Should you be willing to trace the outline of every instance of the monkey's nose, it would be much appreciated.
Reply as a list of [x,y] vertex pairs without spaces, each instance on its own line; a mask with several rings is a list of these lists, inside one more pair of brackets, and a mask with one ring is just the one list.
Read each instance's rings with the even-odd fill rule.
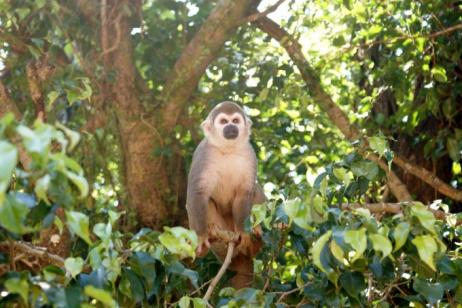
[[230,124],[230,125],[225,126],[223,130],[223,134],[226,139],[234,139],[238,137],[239,133],[239,132],[238,128],[234,125]]

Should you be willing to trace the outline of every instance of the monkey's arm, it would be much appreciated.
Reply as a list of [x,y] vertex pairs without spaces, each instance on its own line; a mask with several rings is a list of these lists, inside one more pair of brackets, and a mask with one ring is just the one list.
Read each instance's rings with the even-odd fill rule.
[[204,191],[199,188],[201,187],[196,187],[188,187],[187,198],[187,210],[190,227],[193,230],[200,236],[207,236],[207,226],[208,208],[208,204],[209,198]]
[[235,231],[244,232],[244,225],[246,218],[250,215],[252,204],[252,200],[254,196],[254,191],[244,191],[237,195],[233,203],[232,208],[233,219],[235,228]]

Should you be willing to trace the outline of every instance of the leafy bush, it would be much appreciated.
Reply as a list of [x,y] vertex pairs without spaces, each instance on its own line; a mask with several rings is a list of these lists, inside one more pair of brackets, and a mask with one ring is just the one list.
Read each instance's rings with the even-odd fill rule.
[[[88,306],[130,307],[139,304],[156,306],[205,307],[207,303],[199,297],[205,292],[203,287],[215,274],[220,265],[212,255],[193,262],[197,240],[196,234],[181,227],[165,228],[163,233],[144,228],[133,234],[118,229],[118,221],[123,213],[116,208],[86,208],[91,190],[78,163],[69,156],[79,139],[79,134],[61,125],[54,126],[37,122],[30,128],[15,122],[9,114],[0,121],[0,153],[2,160],[0,171],[0,235],[3,247],[0,258],[4,266],[15,264],[19,256],[13,250],[25,247],[41,252],[33,245],[42,229],[54,225],[61,230],[68,229],[73,236],[72,255],[60,263],[59,256],[36,271],[26,267],[12,267],[0,277],[2,286],[1,305],[8,305],[72,307]],[[276,195],[266,204],[255,206],[248,227],[262,225],[265,245],[260,254],[253,262],[256,275],[253,287],[236,291],[226,286],[227,278],[223,280],[212,301],[214,305],[222,307],[264,307],[290,305],[304,306],[347,306],[370,305],[385,307],[392,305],[449,305],[462,304],[462,260],[459,256],[461,230],[455,215],[446,214],[445,221],[438,221],[425,205],[416,203],[405,206],[400,214],[375,216],[366,208],[343,209],[342,202],[360,198],[364,192],[362,188],[378,175],[378,168],[355,157],[347,157],[344,162],[328,167],[308,190],[291,199]],[[64,217],[57,215],[57,209],[64,209]],[[50,256],[42,255],[42,259],[50,261]],[[28,164],[23,161],[25,156],[31,160]]]

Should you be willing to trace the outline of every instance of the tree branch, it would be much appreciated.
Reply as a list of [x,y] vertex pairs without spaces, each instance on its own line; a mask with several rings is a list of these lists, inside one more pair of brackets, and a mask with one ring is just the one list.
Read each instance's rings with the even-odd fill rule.
[[[308,62],[303,54],[300,43],[296,40],[276,23],[267,17],[262,17],[254,22],[255,25],[280,43],[285,49],[298,68],[308,88],[312,95],[314,100],[323,111],[326,112],[331,120],[338,128],[348,140],[352,141],[360,139],[361,135],[358,129],[350,123],[348,118],[344,112],[336,105],[329,94],[322,88],[320,78]],[[377,162],[380,167],[385,171],[391,191],[399,201],[408,201],[412,199],[406,187],[394,172],[388,168],[388,166],[384,161],[374,154],[369,154],[365,151],[359,151],[364,158]]]
[[7,247],[14,250],[15,249],[24,253],[27,255],[31,255],[39,258],[40,259],[49,261],[52,264],[62,268],[64,267],[64,259],[60,256],[48,253],[47,249],[42,247],[38,247],[34,246],[29,243],[17,241],[12,241],[10,242],[7,241],[0,243],[0,246]]
[[[404,202],[400,203],[369,203],[365,204],[355,203],[342,204],[341,207],[344,210],[349,210],[359,208],[363,208],[368,209],[371,213],[376,214],[381,214],[385,213],[392,214],[398,214],[402,212],[402,206],[411,206],[420,203],[418,202]],[[436,219],[443,220],[446,218],[446,214],[444,211],[432,209],[428,205],[428,208],[434,215]]]
[[286,0],[278,0],[276,3],[270,6],[265,10],[261,12],[258,12],[249,16],[247,16],[244,20],[244,22],[253,22],[259,19],[268,15],[277,10],[277,8]]
[[163,102],[163,118],[164,128],[167,130],[175,126],[181,113],[207,67],[217,56],[222,46],[233,34],[251,7],[258,4],[261,0],[228,0],[226,1],[219,1],[216,6],[207,19],[193,38],[185,48],[168,77],[161,95]]
[[457,201],[462,202],[462,191],[454,188],[449,185],[443,181],[434,174],[421,166],[415,165],[403,158],[399,156],[395,156],[393,159],[393,163],[394,163],[407,172],[415,176],[435,189],[440,193],[452,199]]

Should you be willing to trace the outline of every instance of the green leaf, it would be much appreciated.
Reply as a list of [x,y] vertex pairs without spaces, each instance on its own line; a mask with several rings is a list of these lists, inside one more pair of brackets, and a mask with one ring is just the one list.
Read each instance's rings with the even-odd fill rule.
[[179,300],[178,304],[180,308],[188,308],[190,306],[191,298],[188,296],[184,296]]
[[356,162],[351,164],[350,168],[354,175],[358,176],[363,176],[370,180],[374,180],[377,176],[379,172],[379,168],[378,168],[377,164],[371,161],[368,162],[364,161],[359,161],[361,162]]
[[264,221],[265,217],[266,219],[267,208],[266,204],[256,204],[258,205],[254,205],[251,210],[251,216],[252,226],[255,227]]
[[194,298],[192,299],[193,303],[193,307],[196,308],[205,308],[207,307],[207,303],[204,299],[200,298]]
[[388,149],[389,148],[386,139],[383,137],[375,136],[373,137],[369,137],[368,139],[370,148],[379,154],[379,156],[383,156]]
[[352,178],[352,174],[345,169],[343,168],[335,168],[333,171],[334,175],[346,185],[344,186],[348,186],[349,185]]
[[49,125],[37,121],[34,125],[35,129],[33,130],[23,125],[19,125],[16,130],[19,135],[23,138],[23,142],[26,149],[29,153],[36,153],[41,156],[45,156],[49,153],[51,142],[55,132],[53,128]]
[[77,132],[70,129],[58,122],[55,125],[64,132],[69,141],[69,145],[67,149],[68,152],[71,152],[79,142],[80,140],[80,134]]
[[351,261],[353,262],[358,259],[362,257],[363,254],[367,247],[367,243],[366,230],[365,228],[362,228],[358,230],[346,230],[344,238],[346,243],[350,245],[355,251],[355,254]]
[[452,138],[448,138],[447,141],[447,147],[448,153],[452,160],[456,162],[458,162],[460,159],[461,158],[460,154],[460,150],[457,139]]
[[332,254],[340,263],[344,264],[344,252],[341,247],[337,244],[335,240],[331,240],[329,246],[330,250]]
[[34,190],[35,190],[35,193],[39,199],[44,201],[48,204],[50,204],[50,203],[47,196],[47,192],[50,184],[50,179],[51,181],[50,175],[47,174],[37,180]]
[[308,230],[312,230],[309,224],[312,220],[310,209],[304,203],[303,204],[299,198],[294,198],[296,199],[286,200],[283,204],[284,211],[291,221],[292,221],[302,228]]
[[77,235],[84,240],[87,244],[91,244],[89,228],[89,220],[88,216],[82,213],[73,211],[66,211],[66,214],[67,224],[72,232]]
[[15,277],[7,280],[6,280],[4,284],[7,290],[12,293],[16,293],[20,295],[23,300],[26,304],[27,307],[28,305],[29,285],[29,284],[26,280],[18,278],[19,277]]
[[89,186],[87,181],[84,176],[68,171],[65,175],[70,179],[72,183],[76,185],[80,192],[80,198],[84,198],[88,195],[89,191]]
[[47,98],[47,110],[51,110],[52,108],[52,106],[56,100],[60,95],[57,91],[52,91],[48,93]]
[[416,246],[420,259],[424,262],[432,269],[436,271],[435,263],[434,261],[434,257],[435,251],[436,253],[438,249],[437,244],[435,240],[432,236],[428,235],[423,235],[415,237],[412,241],[412,243]]
[[196,233],[182,227],[175,227],[171,228],[167,227],[164,227],[165,232],[159,236],[159,241],[171,252],[177,255],[181,258],[191,257],[195,258],[195,251],[197,247],[198,243],[198,239]]
[[440,66],[436,66],[432,68],[431,73],[434,79],[439,82],[442,83],[446,83],[448,79],[447,80],[446,69]]
[[406,242],[409,234],[410,228],[409,223],[405,222],[402,222],[397,225],[395,229],[394,228],[393,236],[395,240],[395,247],[393,251],[395,252],[401,248]]
[[18,157],[18,153],[16,147],[10,143],[6,141],[0,141],[0,155],[1,159],[0,168],[0,207],[3,203],[5,198],[5,193],[10,183],[13,172],[16,166]]
[[97,288],[92,285],[86,285],[84,289],[84,293],[88,296],[89,296],[99,301],[105,305],[111,307],[117,307],[117,305],[116,301],[112,298],[111,294],[106,291],[102,289]]
[[358,296],[367,286],[363,274],[359,272],[343,272],[340,276],[340,277],[339,281],[341,286],[345,289],[350,296],[354,298],[358,298]]
[[441,283],[437,282],[438,283],[429,283],[423,280],[417,278],[416,277],[413,285],[413,289],[420,294],[425,297],[425,298],[429,303],[434,304],[435,304],[443,297],[444,293],[444,289]]
[[332,233],[331,229],[329,231],[322,235],[313,245],[311,252],[313,256],[313,261],[316,266],[322,271],[327,274],[331,271],[333,270],[325,267],[324,267],[321,261],[321,253],[326,244],[329,240],[332,234]]
[[435,225],[436,220],[432,212],[430,212],[426,206],[420,203],[413,205],[410,210],[411,217],[412,216],[413,216],[417,218],[422,226],[433,234],[436,234]]
[[79,257],[75,258],[71,257],[66,259],[64,264],[66,269],[71,275],[74,278],[79,274],[82,272],[84,261],[81,257]]
[[5,200],[4,204],[0,208],[0,225],[9,231],[14,233],[21,234],[27,233],[32,231],[32,229],[24,225],[24,223],[29,212],[28,206],[23,202],[20,199],[16,198],[12,195],[8,195]]
[[389,239],[381,234],[370,234],[369,237],[372,243],[373,249],[382,253],[382,260],[392,252],[392,245]]

